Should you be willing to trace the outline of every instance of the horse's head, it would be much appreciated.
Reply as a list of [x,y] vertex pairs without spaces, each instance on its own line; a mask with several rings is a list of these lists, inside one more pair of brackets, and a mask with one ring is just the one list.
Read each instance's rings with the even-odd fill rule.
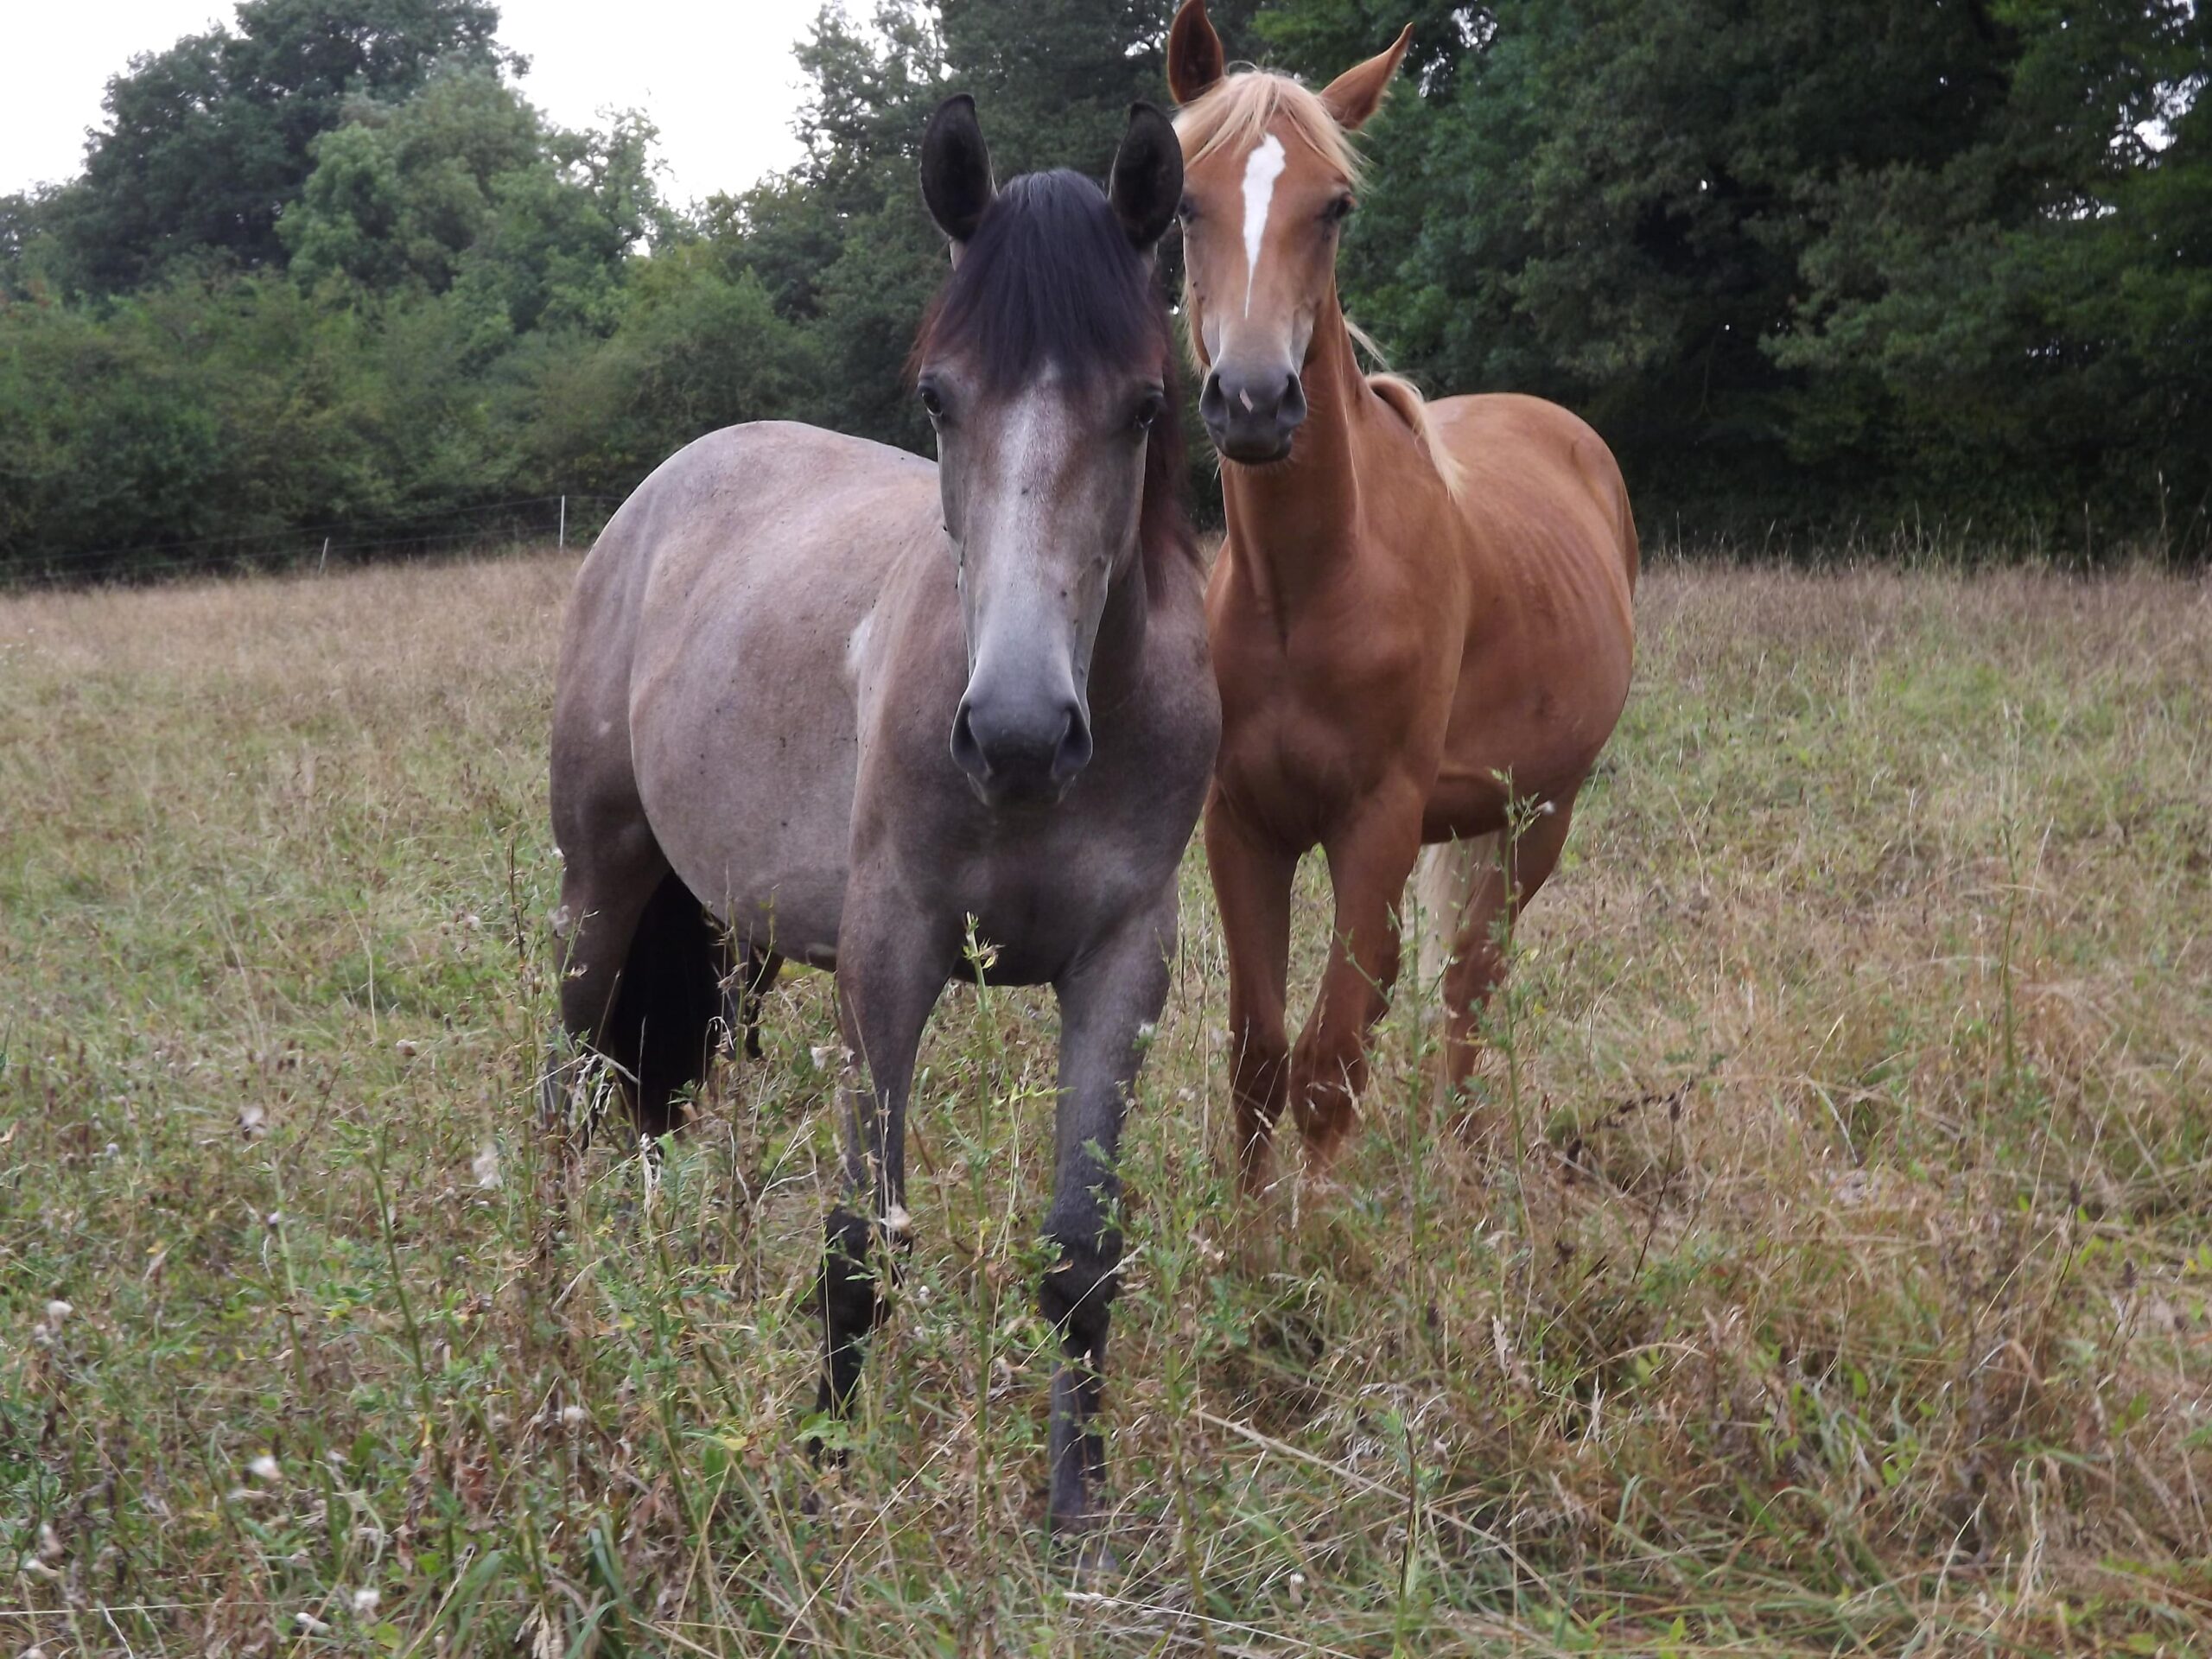
[[1284,76],[1256,72],[1227,76],[1223,48],[1200,0],[1185,0],[1173,22],[1168,45],[1168,79],[1180,109],[1176,124],[1185,156],[1182,211],[1190,337],[1206,373],[1199,408],[1217,448],[1231,462],[1261,464],[1286,458],[1307,410],[1301,375],[1318,316],[1336,305],[1335,263],[1339,231],[1353,209],[1359,168],[1348,139],[1377,109],[1409,42],[1410,27],[1388,51],[1346,72],[1317,94]]
[[1179,146],[1166,118],[1146,105],[1134,107],[1108,192],[1071,172],[1028,175],[997,189],[971,99],[961,95],[939,107],[924,138],[921,178],[931,213],[951,242],[954,270],[915,346],[917,392],[936,431],[944,525],[956,554],[970,676],[950,734],[953,756],[987,802],[1058,798],[1092,753],[1088,693],[1092,655],[1111,588],[1138,558],[1151,453],[1155,474],[1172,428],[1173,339],[1153,276],[1153,250],[1173,219],[1183,177]]

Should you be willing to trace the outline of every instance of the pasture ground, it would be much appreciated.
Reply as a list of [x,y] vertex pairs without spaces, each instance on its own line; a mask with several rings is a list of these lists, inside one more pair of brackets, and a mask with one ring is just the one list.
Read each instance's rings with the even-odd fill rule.
[[[808,1519],[795,1426],[815,1383],[810,1295],[829,1175],[827,983],[803,976],[772,999],[765,1063],[722,1070],[658,1176],[608,1136],[569,1175],[528,1125],[549,1008],[543,741],[556,616],[574,561],[533,554],[461,566],[0,601],[0,1653],[792,1654],[2188,1654],[2212,1635],[2212,588],[2162,575],[1799,573],[1662,565],[1644,582],[1638,687],[1557,880],[1526,918],[1483,1090],[1506,1129],[1488,1155],[1462,1142],[1421,1080],[1421,995],[1402,995],[1342,1185],[1241,1212],[1224,1179],[1224,968],[1200,861],[1186,868],[1185,953],[1128,1142],[1130,1262],[1108,1388],[1121,1577],[1075,1591],[1040,1538],[1044,1374],[1031,1236],[1046,1203],[1052,1013],[1035,997],[953,993],[931,1030],[915,1114],[918,1244],[823,1516]],[[1309,878],[1298,951],[1309,985],[1325,926]]]

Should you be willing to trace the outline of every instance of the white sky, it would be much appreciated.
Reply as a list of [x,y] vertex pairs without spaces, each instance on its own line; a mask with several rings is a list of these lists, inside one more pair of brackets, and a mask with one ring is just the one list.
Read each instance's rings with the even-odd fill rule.
[[[500,40],[532,60],[520,89],[563,126],[599,125],[601,110],[640,107],[658,124],[666,193],[677,203],[746,186],[798,156],[789,126],[802,90],[791,46],[807,32],[821,0],[501,0]],[[0,194],[40,181],[61,181],[80,172],[86,130],[100,125],[105,85],[135,54],[162,49],[180,37],[233,19],[230,0],[75,0],[75,3],[12,6],[0,68]]]

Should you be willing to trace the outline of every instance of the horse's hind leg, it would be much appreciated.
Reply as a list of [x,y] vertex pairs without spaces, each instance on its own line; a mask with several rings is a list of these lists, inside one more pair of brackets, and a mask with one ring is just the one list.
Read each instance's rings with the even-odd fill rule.
[[560,899],[552,918],[559,1007],[569,1046],[550,1054],[542,1087],[542,1114],[549,1128],[568,1122],[578,1066],[588,1051],[605,1055],[623,1072],[634,1077],[636,1056],[616,1052],[612,1026],[623,976],[639,919],[669,869],[639,816],[633,824],[612,826],[596,814],[589,823],[557,824],[563,855]]
[[1510,844],[1510,878],[1504,832],[1428,848],[1421,857],[1419,894],[1422,908],[1421,970],[1425,986],[1440,980],[1446,1017],[1446,1035],[1439,1079],[1439,1104],[1448,1109],[1455,1094],[1462,1096],[1480,1054],[1479,1027],[1483,1009],[1506,973],[1506,935],[1516,918],[1554,869],[1571,823],[1573,796],[1556,800]]
[[741,1039],[742,1052],[747,1059],[759,1060],[763,1053],[760,1038],[760,1020],[765,997],[775,984],[784,962],[782,955],[765,947],[753,946],[747,949],[741,970],[727,983],[724,1019],[733,1033]]
[[[563,891],[555,919],[562,1018],[569,1036],[611,1062],[639,1131],[656,1137],[675,1125],[675,1095],[702,1075],[709,1025],[720,1008],[721,946],[696,900],[673,874],[641,817],[564,823]],[[549,1119],[564,1108],[559,1068],[549,1070],[545,1091]]]

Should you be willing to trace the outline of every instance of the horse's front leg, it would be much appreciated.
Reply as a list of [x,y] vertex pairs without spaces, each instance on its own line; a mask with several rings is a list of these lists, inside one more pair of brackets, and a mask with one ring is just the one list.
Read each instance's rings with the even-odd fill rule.
[[[1103,1439],[1096,1425],[1109,1317],[1123,1243],[1116,1212],[1120,1188],[1116,1160],[1122,1128],[1145,1043],[1166,1001],[1177,928],[1177,900],[1172,878],[1160,905],[1124,922],[1110,938],[1090,950],[1057,985],[1062,1022],[1053,1199],[1043,1232],[1057,1254],[1040,1286],[1040,1307],[1058,1335],[1061,1351],[1051,1387],[1049,1520],[1055,1535],[1071,1538],[1095,1529],[1096,1490],[1104,1472]],[[1110,1561],[1110,1553],[1094,1541],[1084,1548],[1086,1567]]]
[[1229,972],[1229,1007],[1236,1144],[1242,1184],[1249,1193],[1266,1185],[1274,1127],[1284,1103],[1289,1050],[1285,1027],[1291,894],[1297,855],[1249,825],[1217,785],[1207,804],[1204,825],[1207,861],[1219,909]]
[[838,1094],[844,1192],[827,1218],[819,1298],[824,1328],[823,1361],[817,1409],[840,1416],[847,1412],[864,1362],[867,1340],[885,1311],[885,1279],[894,1265],[875,1245],[900,1246],[906,1234],[904,1122],[920,1035],[949,972],[922,920],[911,913],[874,918],[849,910],[839,941],[837,984],[840,1029],[846,1052]]
[[1289,1101],[1311,1154],[1324,1162],[1334,1154],[1354,1122],[1357,1101],[1366,1084],[1370,1029],[1386,1011],[1401,963],[1400,907],[1421,843],[1422,797],[1416,788],[1391,786],[1370,798],[1346,823],[1323,841],[1335,900],[1332,944],[1313,1011],[1294,1051],[1290,1069]]

